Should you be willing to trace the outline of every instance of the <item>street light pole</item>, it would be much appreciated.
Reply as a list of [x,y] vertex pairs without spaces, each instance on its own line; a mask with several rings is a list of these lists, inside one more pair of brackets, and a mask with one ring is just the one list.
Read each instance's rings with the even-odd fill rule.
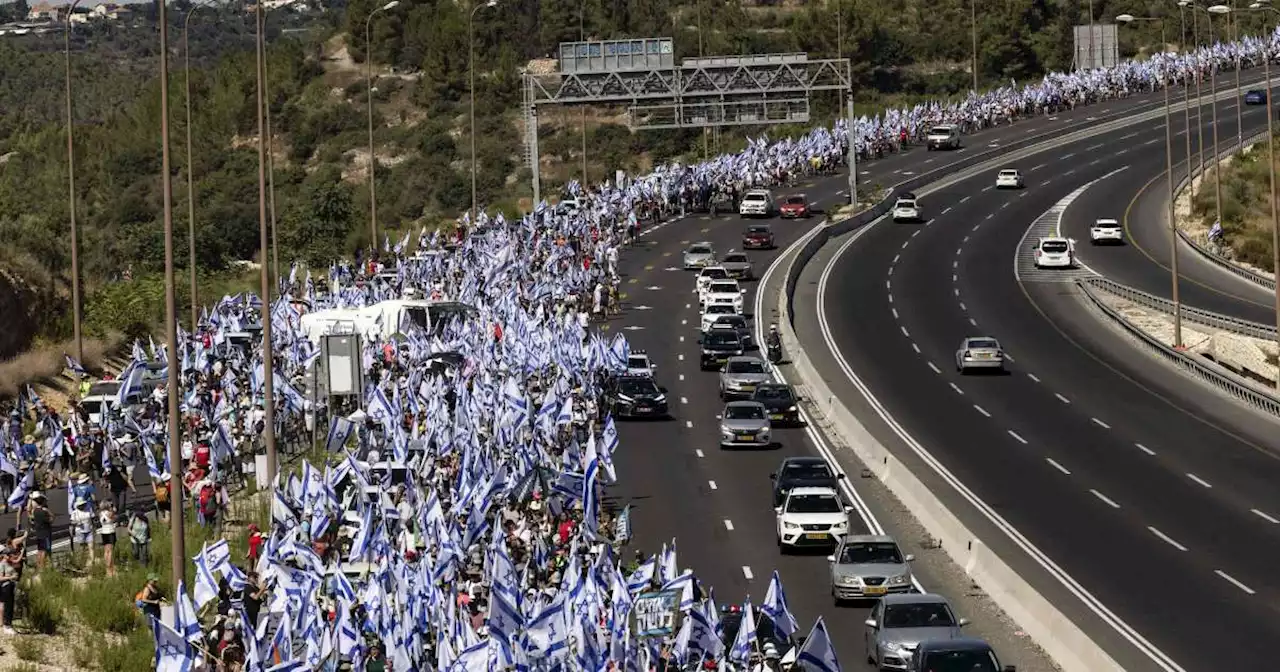
[[976,0],[970,0],[971,18],[971,38],[972,60],[971,68],[972,72],[972,87],[975,94],[978,90],[978,60],[977,37],[976,14]]
[[[587,108],[585,104],[581,108],[582,177],[582,186],[585,190],[589,182],[588,175],[587,132]],[[579,23],[580,42],[585,42],[585,10],[586,0],[580,0]],[[588,46],[588,55],[591,49]]]
[[68,200],[70,231],[73,316],[73,333],[77,363],[83,363],[84,356],[83,350],[79,260],[78,255],[78,228],[76,216],[75,162],[74,147],[74,128],[71,76],[70,38],[72,27],[71,17],[80,0],[76,0],[68,7],[64,35],[65,80],[66,134],[68,165]]
[[171,159],[169,131],[169,112],[168,31],[166,3],[160,2],[158,14],[160,42],[159,52],[160,80],[160,126],[162,161],[163,218],[165,255],[165,309],[166,355],[169,361],[167,381],[168,428],[170,470],[171,540],[171,558],[173,579],[175,586],[184,580],[186,563],[183,517],[181,469],[181,432],[179,408],[180,362],[177,339],[177,316],[174,262]]
[[377,228],[376,190],[375,186],[376,160],[374,137],[373,112],[373,61],[370,47],[371,43],[370,32],[373,17],[379,13],[393,8],[399,4],[399,0],[394,0],[374,10],[366,17],[365,34],[365,51],[367,95],[367,115],[369,156],[369,172],[371,248],[375,253],[378,248],[376,235]]
[[[1183,82],[1184,94],[1184,114],[1187,184],[1188,188],[1191,188],[1193,178],[1192,167],[1191,120],[1191,106],[1190,102],[1191,82],[1188,80]],[[1182,51],[1187,51],[1185,12],[1185,6],[1179,3],[1179,9],[1182,40],[1183,40]],[[1197,83],[1199,74],[1197,70],[1195,76]],[[1196,40],[1192,40],[1193,45]]]
[[[1264,40],[1264,54],[1263,52],[1267,120],[1268,128],[1269,202],[1272,222],[1272,244],[1273,276],[1280,279],[1280,208],[1277,204],[1275,143],[1273,126],[1274,116],[1272,98],[1272,90],[1269,64],[1272,57],[1271,42],[1274,31],[1268,31]],[[1274,303],[1276,312],[1275,323],[1277,327],[1277,341],[1280,345],[1280,282],[1277,282],[1274,292]],[[1248,7],[1253,11],[1265,11],[1280,16],[1280,10],[1265,5],[1260,2],[1255,2]],[[1280,378],[1277,378],[1277,389],[1280,389]]]
[[[1236,51],[1234,56],[1235,66],[1235,83],[1238,145],[1243,149],[1243,133],[1242,100],[1243,92],[1241,86],[1241,54],[1238,47],[1239,43],[1239,33],[1238,20],[1234,13],[1229,13],[1232,31],[1233,47]],[[1234,10],[1234,0],[1232,0],[1232,5],[1227,8]]]
[[[1174,317],[1173,348],[1179,349],[1183,348],[1182,329],[1182,319],[1180,297],[1178,263],[1178,240],[1175,217],[1173,172],[1172,163],[1173,141],[1171,108],[1169,92],[1172,76],[1167,56],[1163,61],[1164,107],[1166,146],[1166,178],[1168,193],[1168,208],[1167,215],[1169,222],[1171,262],[1170,266]],[[1158,22],[1160,26],[1162,51],[1166,42],[1166,23],[1164,18],[1144,17],[1123,14],[1116,17],[1117,23]]]
[[[478,200],[477,183],[478,170],[476,152],[475,80],[475,65],[474,32],[473,27],[475,15],[481,8],[497,6],[497,0],[490,0],[478,5],[471,10],[468,21],[469,63],[469,83],[470,151],[471,173],[471,201],[470,220],[474,226],[478,216],[477,207]],[[586,177],[585,113],[584,106],[583,119],[583,153],[583,165],[584,187]]]
[[[267,218],[267,201],[266,168],[267,159],[266,132],[264,127],[265,107],[265,20],[262,0],[257,0],[256,11],[257,35],[256,39],[257,77],[256,106],[258,141],[258,152],[260,267],[260,320],[262,324],[263,388],[264,427],[263,434],[266,453],[266,483],[273,483],[277,469],[274,417],[274,366],[271,311],[271,287],[267,257],[269,246]],[[259,490],[265,484],[258,483]]]
[[194,170],[192,135],[192,103],[189,38],[189,26],[191,18],[203,3],[196,3],[191,6],[184,19],[183,30],[185,108],[186,118],[186,170],[188,230],[188,255],[190,295],[191,332],[194,336],[198,329],[198,313],[199,307],[196,266],[195,239],[195,198],[193,174]]

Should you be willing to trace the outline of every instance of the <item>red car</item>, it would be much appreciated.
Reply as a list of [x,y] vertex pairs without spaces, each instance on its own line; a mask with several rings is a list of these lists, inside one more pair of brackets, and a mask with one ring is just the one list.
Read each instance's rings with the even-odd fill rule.
[[770,228],[766,225],[752,225],[747,228],[743,235],[742,245],[744,249],[761,249],[770,250],[775,248],[774,234]]
[[788,196],[779,207],[780,216],[785,219],[808,218],[811,214],[807,200],[804,195]]

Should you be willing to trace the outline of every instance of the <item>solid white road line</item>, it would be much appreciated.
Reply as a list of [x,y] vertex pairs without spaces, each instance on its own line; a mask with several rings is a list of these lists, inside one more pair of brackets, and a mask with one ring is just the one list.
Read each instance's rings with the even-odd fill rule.
[[1221,570],[1215,570],[1215,573],[1222,578],[1248,594],[1252,595],[1257,593],[1253,589]]
[[1119,504],[1104,495],[1100,492],[1095,489],[1091,489],[1090,492],[1096,497],[1113,508],[1117,509],[1121,508]]
[[1187,477],[1198,484],[1206,488],[1212,488],[1211,484],[1194,474],[1187,472]]
[[1062,473],[1066,475],[1071,475],[1071,472],[1061,464],[1051,458],[1045,458],[1046,462]]
[[1280,524],[1280,520],[1266,513],[1255,508],[1256,509],[1251,509],[1251,512],[1270,523],[1275,524]]
[[1148,526],[1148,530],[1154,535],[1163,541],[1176,548],[1181,551],[1185,552],[1188,550],[1185,546],[1174,540],[1170,537],[1154,527]]

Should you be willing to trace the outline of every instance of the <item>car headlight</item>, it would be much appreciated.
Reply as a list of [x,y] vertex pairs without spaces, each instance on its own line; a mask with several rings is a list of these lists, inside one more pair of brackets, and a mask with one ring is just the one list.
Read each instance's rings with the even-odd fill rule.
[[792,405],[785,409],[789,412],[796,412],[798,411],[798,407],[796,405]]
[[666,403],[666,394],[661,394],[653,398],[655,403]]
[[633,403],[634,399],[626,395],[619,394],[617,398],[619,402],[626,403]]
[[838,584],[842,586],[853,587],[860,585],[860,579],[855,576],[843,576],[838,578]]
[[895,584],[901,584],[910,583],[910,574],[902,574],[890,578],[890,583]]
[[721,435],[727,437],[733,437],[733,432],[727,427],[722,425],[720,428]]
[[783,525],[784,529],[800,529],[801,525],[797,524],[785,521],[784,520]]
[[840,530],[847,529],[848,525],[847,521],[843,521],[832,525],[832,529]]

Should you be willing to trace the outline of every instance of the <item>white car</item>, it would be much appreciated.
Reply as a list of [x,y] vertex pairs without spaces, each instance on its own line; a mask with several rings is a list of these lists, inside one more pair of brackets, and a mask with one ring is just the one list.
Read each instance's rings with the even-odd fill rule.
[[733,305],[728,303],[720,303],[705,306],[700,316],[700,330],[703,334],[710,330],[711,326],[718,319],[723,316],[739,315],[735,311]]
[[899,198],[895,203],[892,213],[893,222],[917,222],[923,219],[921,209],[915,199]]
[[1034,247],[1034,262],[1036,268],[1061,268],[1068,269],[1075,267],[1074,246],[1074,241],[1068,238],[1056,237],[1045,237],[1038,240]]
[[997,176],[995,185],[997,189],[1009,188],[1018,189],[1023,188],[1024,184],[1022,175],[1017,169],[1004,169],[999,171]]
[[957,126],[951,125],[940,125],[930,129],[926,137],[926,145],[927,151],[941,150],[943,149],[952,150],[961,148],[960,132]]
[[777,544],[784,552],[793,548],[816,547],[830,547],[836,544],[849,533],[849,520],[848,515],[852,508],[844,504],[836,490],[830,487],[795,487],[789,491],[781,506],[775,507]]
[[745,217],[755,216],[768,217],[773,214],[774,206],[774,200],[770,191],[761,189],[754,189],[746,192],[740,201],[738,211],[740,216]]
[[721,266],[714,265],[702,268],[696,277],[695,282],[695,292],[698,296],[700,302],[708,284],[715,281],[732,279],[728,270]]
[[717,305],[730,305],[737,314],[743,314],[744,295],[745,290],[741,289],[737,282],[732,280],[716,281],[709,284],[704,292],[702,302],[704,306]]
[[645,376],[652,377],[654,368],[656,368],[652,363],[645,351],[639,350],[633,350],[628,357],[626,375],[633,376]]
[[1097,219],[1094,224],[1090,227],[1090,240],[1093,245],[1112,243],[1119,244],[1123,244],[1124,240],[1122,227],[1116,219],[1105,218],[1103,219]]

